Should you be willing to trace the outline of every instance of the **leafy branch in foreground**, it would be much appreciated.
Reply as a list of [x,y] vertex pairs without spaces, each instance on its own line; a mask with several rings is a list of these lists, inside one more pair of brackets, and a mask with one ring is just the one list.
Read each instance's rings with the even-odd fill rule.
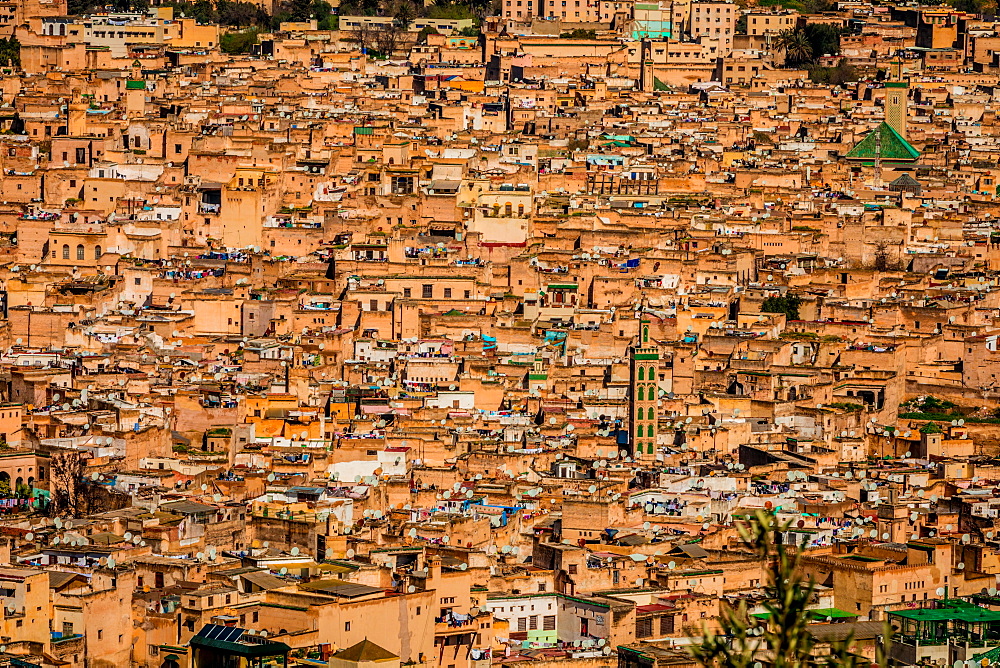
[[[702,635],[690,647],[697,664],[705,668],[757,668],[762,664],[774,668],[868,668],[874,662],[852,650],[852,636],[817,647],[816,637],[809,631],[810,613],[808,607],[813,598],[815,583],[801,573],[800,562],[803,550],[802,545],[785,545],[781,538],[788,533],[789,524],[779,524],[770,512],[758,511],[747,523],[737,525],[743,544],[765,562],[767,599],[762,605],[767,619],[751,618],[744,600],[735,608],[725,607],[721,612],[718,632],[703,626]],[[878,666],[885,666],[886,643],[881,643],[875,662]]]

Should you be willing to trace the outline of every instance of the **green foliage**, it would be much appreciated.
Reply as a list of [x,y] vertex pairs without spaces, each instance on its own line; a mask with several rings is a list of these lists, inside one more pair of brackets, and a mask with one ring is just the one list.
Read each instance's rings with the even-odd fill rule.
[[261,8],[250,2],[221,0],[216,4],[217,24],[224,26],[249,27],[254,26],[267,26],[270,21],[270,16]]
[[920,433],[927,434],[933,434],[942,433],[941,429],[938,425],[933,422],[928,422],[923,426],[919,429]]
[[343,0],[339,6],[339,14],[342,16],[375,16],[379,14],[380,4],[379,0]]
[[337,24],[337,19],[332,14],[332,5],[324,0],[287,0],[280,4],[271,20],[271,25],[275,30],[283,22],[306,22],[314,18],[317,20],[317,28],[325,30],[333,29]]
[[[783,30],[778,36],[775,43],[776,47],[785,51],[786,64],[793,66],[803,66],[814,62],[817,58],[827,55],[837,55],[840,51],[839,40],[842,31],[840,27],[828,24],[808,24],[804,28]],[[840,73],[840,77],[846,75],[846,71]]]
[[809,77],[812,82],[834,85],[842,85],[856,81],[860,78],[856,68],[848,64],[846,59],[841,59],[836,67],[813,67],[809,69]]
[[481,34],[481,29],[475,26],[470,26],[461,29],[458,33],[459,36],[468,37],[479,37]]
[[789,294],[781,296],[772,296],[765,299],[761,306],[761,312],[768,313],[784,313],[788,320],[799,320],[799,309],[802,300],[798,297],[794,295]]
[[435,4],[427,9],[427,17],[436,19],[449,20],[476,19],[476,16],[471,5],[458,3],[449,3],[445,4]]
[[910,412],[900,412],[898,418],[905,419],[924,420],[942,422],[950,422],[956,420],[961,419],[970,424],[1000,424],[1000,418],[986,418],[968,417],[955,413]]
[[220,39],[220,48],[224,53],[231,54],[243,54],[250,53],[253,47],[257,42],[257,37],[260,32],[260,28],[251,28],[247,30],[231,32],[224,34]]
[[900,404],[901,409],[912,412],[937,413],[947,413],[958,414],[954,409],[958,409],[958,405],[948,400],[939,399],[930,395],[926,395],[907,400]]
[[782,339],[793,340],[809,340],[811,341],[819,339],[819,335],[814,332],[805,332],[785,331],[778,336]]
[[997,4],[996,0],[948,0],[948,4],[958,11],[982,15],[988,17],[992,17],[996,15],[997,11]]
[[559,38],[578,39],[582,39],[591,40],[596,39],[596,30],[587,30],[578,28],[561,34]]
[[819,23],[816,24],[810,23],[802,30],[810,46],[814,58],[818,58],[825,55],[836,55],[840,53],[840,36],[842,31],[840,27],[831,24]]
[[748,19],[746,14],[742,14],[737,21],[735,26],[735,30],[736,34],[747,34],[748,23]]
[[430,35],[434,35],[439,34],[435,28],[428,26],[426,26],[420,30],[417,35],[417,42],[420,44],[426,44],[427,38]]
[[148,0],[68,0],[67,7],[67,13],[70,15],[77,15],[94,13],[106,11],[106,7],[110,7],[112,11],[121,12],[145,12],[149,10],[150,5]]
[[239,0],[219,0],[215,3],[208,0],[195,0],[194,2],[184,1],[163,3],[163,6],[169,6],[173,8],[175,16],[193,18],[200,24],[215,24],[226,27],[235,27],[268,26],[271,18],[265,11],[253,3]]
[[20,66],[21,61],[20,54],[20,44],[16,37],[12,36],[8,39],[0,39],[0,66]]
[[779,49],[784,51],[786,64],[793,66],[799,66],[812,61],[813,53],[812,46],[804,30],[798,29],[788,29],[781,32],[777,37],[774,45]]
[[790,9],[797,11],[804,14],[814,14],[829,11],[835,7],[835,2],[832,0],[758,0],[757,7],[768,7]]
[[[813,600],[815,582],[803,575],[800,568],[802,548],[785,544],[782,538],[790,528],[790,523],[779,524],[770,513],[758,510],[746,524],[736,524],[743,544],[765,563],[767,599],[761,604],[768,617],[764,621],[749,616],[745,600],[736,609],[725,608],[720,616],[720,630],[716,633],[703,627],[702,637],[691,646],[691,651],[697,663],[704,668],[750,668],[760,656],[767,656],[771,668],[868,668],[873,662],[851,650],[852,638],[831,642],[828,653],[819,653],[813,636],[807,628],[811,619],[809,607]],[[885,666],[885,649],[881,647],[876,662]]]
[[850,402],[834,402],[834,403],[825,404],[830,408],[834,408],[850,412],[859,412],[863,410],[864,405]]

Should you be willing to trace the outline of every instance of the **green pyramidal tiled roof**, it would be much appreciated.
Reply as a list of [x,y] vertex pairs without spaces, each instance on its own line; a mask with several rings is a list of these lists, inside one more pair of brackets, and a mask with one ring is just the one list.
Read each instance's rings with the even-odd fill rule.
[[847,159],[867,161],[874,161],[876,154],[877,134],[881,133],[881,159],[885,161],[916,161],[921,154],[886,122],[882,122],[876,129],[872,131],[846,154]]

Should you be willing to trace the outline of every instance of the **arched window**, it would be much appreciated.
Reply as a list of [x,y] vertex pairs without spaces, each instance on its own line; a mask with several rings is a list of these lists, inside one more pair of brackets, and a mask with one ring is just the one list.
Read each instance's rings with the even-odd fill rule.
[[649,327],[644,325],[643,330],[643,343],[648,343],[649,339]]
[[647,413],[647,417],[650,421],[655,419],[654,413],[654,409],[651,405],[648,409]]
[[64,244],[62,248],[62,259],[66,260],[70,259],[70,249],[69,245]]
[[644,374],[644,367],[640,366],[638,370],[638,379],[639,381],[643,381],[645,379]]
[[85,248],[83,244],[78,244],[76,248],[76,260],[85,260]]
[[[645,397],[645,392],[644,387],[640,385],[638,388],[638,401],[644,401]],[[641,412],[641,407],[640,409],[640,414]],[[640,420],[641,418],[641,413],[640,415]]]
[[505,215],[509,217],[513,214],[513,207],[512,203],[508,202],[504,204],[504,209]]
[[518,207],[518,216],[522,216],[524,215],[524,211],[525,209],[524,204],[519,204]]
[[102,248],[100,245],[96,245],[94,251],[94,259],[98,261],[101,257],[103,253]]

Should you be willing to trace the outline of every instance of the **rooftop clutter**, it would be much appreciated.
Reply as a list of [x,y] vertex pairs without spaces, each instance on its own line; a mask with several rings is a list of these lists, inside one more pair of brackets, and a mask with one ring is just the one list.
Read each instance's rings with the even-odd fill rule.
[[[1000,659],[998,261],[996,104],[998,31],[987,6],[785,2],[771,7],[704,0],[677,2],[510,0],[470,3],[186,3],[172,7],[15,0],[0,10],[0,666],[272,666],[484,668],[493,663],[574,668],[695,668],[691,647],[709,632],[731,637],[734,613],[764,638],[775,629],[771,562],[744,540],[754,517],[772,517],[785,545],[803,546],[796,573],[810,583],[804,627],[819,657],[847,642],[863,658],[906,666],[988,666]],[[750,665],[775,664],[774,647],[762,647]]]

